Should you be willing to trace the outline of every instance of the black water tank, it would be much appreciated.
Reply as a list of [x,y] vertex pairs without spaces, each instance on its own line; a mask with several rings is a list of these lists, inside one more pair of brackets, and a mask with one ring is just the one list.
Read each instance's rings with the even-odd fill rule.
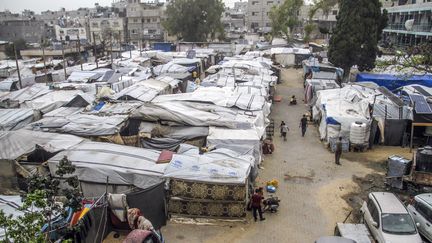
[[416,156],[416,169],[417,171],[432,172],[432,147],[430,146],[426,146],[423,148],[418,149]]

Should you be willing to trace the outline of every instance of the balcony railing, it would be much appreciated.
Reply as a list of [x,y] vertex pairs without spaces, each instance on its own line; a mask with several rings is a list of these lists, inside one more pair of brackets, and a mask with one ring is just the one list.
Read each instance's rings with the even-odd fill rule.
[[411,30],[407,30],[404,23],[398,23],[396,24],[390,24],[385,28],[388,30],[401,30],[413,32],[431,32],[432,30],[432,24],[415,24]]

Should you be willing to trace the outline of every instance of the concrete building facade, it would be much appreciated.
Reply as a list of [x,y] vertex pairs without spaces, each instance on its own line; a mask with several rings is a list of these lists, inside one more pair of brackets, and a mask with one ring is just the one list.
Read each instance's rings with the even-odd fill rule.
[[283,0],[248,0],[246,19],[246,26],[250,32],[255,32],[253,33],[260,32],[267,33],[271,31],[271,23],[269,18],[271,9],[273,6],[277,6],[283,3]]
[[20,39],[24,39],[28,43],[40,43],[43,38],[47,38],[46,33],[45,23],[42,21],[27,19],[20,20],[9,20],[0,22],[0,40],[5,41],[14,41]]
[[246,22],[247,5],[249,4],[246,2],[236,2],[233,8],[226,8],[222,16],[221,21],[224,26],[224,29],[227,35],[233,35],[245,32],[247,30],[245,20]]
[[390,5],[386,4],[384,8],[388,11],[389,22],[387,26],[383,31],[383,40],[388,43],[398,46],[412,46],[424,42],[432,40],[432,0],[398,0],[400,1],[395,1]]
[[165,33],[162,23],[164,19],[165,13],[165,4],[158,1],[148,2],[142,2],[139,0],[128,0],[128,3],[126,13],[127,17],[128,39],[132,44],[137,45],[141,42],[148,42],[163,41]]
[[127,31],[126,18],[116,17],[111,18],[93,18],[89,20],[90,34],[89,32],[91,44],[92,43],[100,44],[104,38],[106,38],[111,32],[113,37],[113,41],[116,42],[123,43],[127,41]]

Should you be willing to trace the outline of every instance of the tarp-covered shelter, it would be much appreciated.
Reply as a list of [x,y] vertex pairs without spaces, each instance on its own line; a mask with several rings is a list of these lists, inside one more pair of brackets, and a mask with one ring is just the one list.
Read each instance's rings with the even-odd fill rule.
[[59,153],[48,161],[51,174],[55,175],[59,161],[65,156],[77,167],[75,173],[82,182],[84,196],[95,196],[102,195],[105,191],[105,183],[109,184],[108,192],[115,193],[121,193],[133,187],[145,189],[158,184],[164,180],[162,177],[167,164],[156,164],[160,154],[158,151],[113,144],[87,141]]
[[420,85],[428,87],[432,87],[432,74],[420,75],[399,75],[385,74],[363,73],[359,73],[356,77],[356,82],[362,82],[366,81],[373,82],[380,86],[383,86],[392,91],[407,85]]
[[0,109],[0,131],[18,130],[19,129],[24,127],[32,122],[39,120],[41,117],[41,115],[39,111],[31,109]]
[[214,218],[237,218],[246,216],[245,205],[249,194],[248,191],[249,175],[253,159],[251,156],[240,155],[230,150],[223,149],[219,149],[200,155],[197,147],[187,146],[180,149],[178,154],[174,154],[172,159],[165,170],[164,177],[169,178],[170,191],[168,205],[169,214],[193,217]]

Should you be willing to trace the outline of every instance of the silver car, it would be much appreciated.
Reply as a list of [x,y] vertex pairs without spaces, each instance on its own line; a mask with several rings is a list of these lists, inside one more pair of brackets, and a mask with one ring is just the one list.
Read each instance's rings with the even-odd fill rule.
[[414,219],[414,220],[418,225],[418,229],[421,235],[422,235],[427,239],[432,242],[432,193],[426,193],[415,196],[413,202],[407,206],[407,209]]
[[363,215],[364,222],[371,232],[372,236],[376,239],[378,243],[421,243],[423,242],[418,232],[413,219],[403,204],[393,193],[383,192],[374,192],[369,194],[367,202],[365,202],[361,208],[361,212]]

